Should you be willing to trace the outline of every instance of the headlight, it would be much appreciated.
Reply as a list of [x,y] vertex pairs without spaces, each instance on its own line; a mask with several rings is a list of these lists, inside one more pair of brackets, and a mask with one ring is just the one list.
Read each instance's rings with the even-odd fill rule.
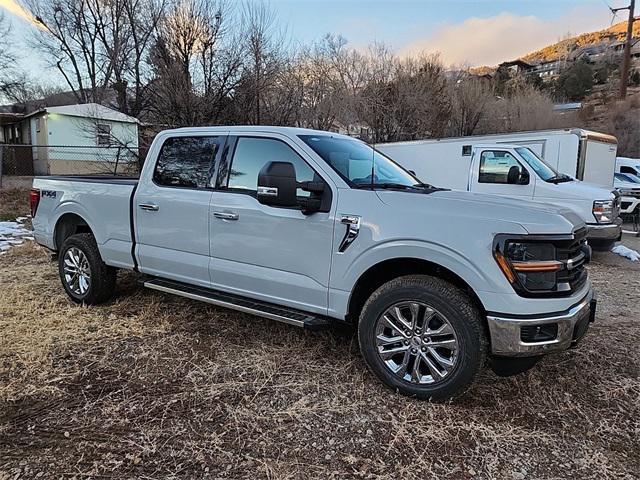
[[515,291],[520,295],[526,297],[538,297],[561,296],[569,295],[582,286],[587,276],[584,264],[589,261],[591,256],[590,249],[586,242],[587,229],[583,227],[568,235],[557,235],[539,236],[500,234],[496,235],[493,245],[493,255],[500,269]]
[[593,206],[592,212],[595,218],[598,223],[610,223],[615,220],[614,215],[614,202],[615,201],[611,200],[601,201],[594,201]]
[[518,283],[528,291],[548,291],[554,289],[557,283],[556,273],[563,268],[563,263],[556,259],[556,247],[549,243],[537,243],[515,242],[507,241],[504,246],[504,254],[498,249],[493,253],[500,267],[511,284]]

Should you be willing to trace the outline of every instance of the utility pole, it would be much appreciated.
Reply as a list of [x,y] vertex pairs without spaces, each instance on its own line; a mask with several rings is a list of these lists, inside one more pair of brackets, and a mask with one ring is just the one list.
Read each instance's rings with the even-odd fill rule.
[[628,25],[627,26],[626,41],[623,56],[623,61],[620,82],[620,98],[624,99],[626,97],[629,72],[630,59],[631,45],[633,33],[634,14],[635,0],[630,0],[630,5],[627,7],[615,8],[611,8],[612,13],[614,14],[618,11],[629,9]]

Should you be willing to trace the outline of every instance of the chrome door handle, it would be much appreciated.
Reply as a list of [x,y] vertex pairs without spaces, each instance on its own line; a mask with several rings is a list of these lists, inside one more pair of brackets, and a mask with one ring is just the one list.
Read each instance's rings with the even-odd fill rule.
[[220,219],[227,220],[238,220],[239,218],[239,214],[237,213],[223,212],[213,212],[213,216]]
[[139,206],[142,210],[149,211],[157,211],[159,210],[159,206],[154,204],[139,204]]

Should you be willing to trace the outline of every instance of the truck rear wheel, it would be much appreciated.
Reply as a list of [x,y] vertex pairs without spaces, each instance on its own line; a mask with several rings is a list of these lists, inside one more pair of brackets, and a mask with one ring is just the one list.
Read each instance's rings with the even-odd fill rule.
[[103,303],[111,298],[115,290],[116,276],[116,269],[107,265],[103,262],[93,235],[88,233],[72,235],[65,240],[59,252],[58,258],[59,274],[64,288],[69,297],[76,303],[95,304]]
[[412,275],[395,279],[385,284],[373,293],[364,306],[360,316],[358,332],[360,347],[364,360],[375,375],[386,385],[403,394],[423,399],[444,400],[461,394],[469,387],[483,363],[487,344],[480,313],[469,297],[456,287],[441,279],[422,275]]

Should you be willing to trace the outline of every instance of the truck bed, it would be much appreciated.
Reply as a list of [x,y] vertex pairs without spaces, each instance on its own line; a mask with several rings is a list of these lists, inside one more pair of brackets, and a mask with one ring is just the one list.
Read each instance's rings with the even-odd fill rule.
[[40,190],[40,198],[37,212],[33,220],[34,234],[38,242],[53,250],[58,250],[60,246],[56,240],[56,230],[58,225],[69,220],[70,216],[79,217],[84,221],[94,234],[99,249],[106,263],[115,267],[128,268],[135,267],[132,249],[135,232],[132,219],[133,213],[133,196],[138,184],[138,178],[116,175],[61,175],[34,177],[33,187]]

